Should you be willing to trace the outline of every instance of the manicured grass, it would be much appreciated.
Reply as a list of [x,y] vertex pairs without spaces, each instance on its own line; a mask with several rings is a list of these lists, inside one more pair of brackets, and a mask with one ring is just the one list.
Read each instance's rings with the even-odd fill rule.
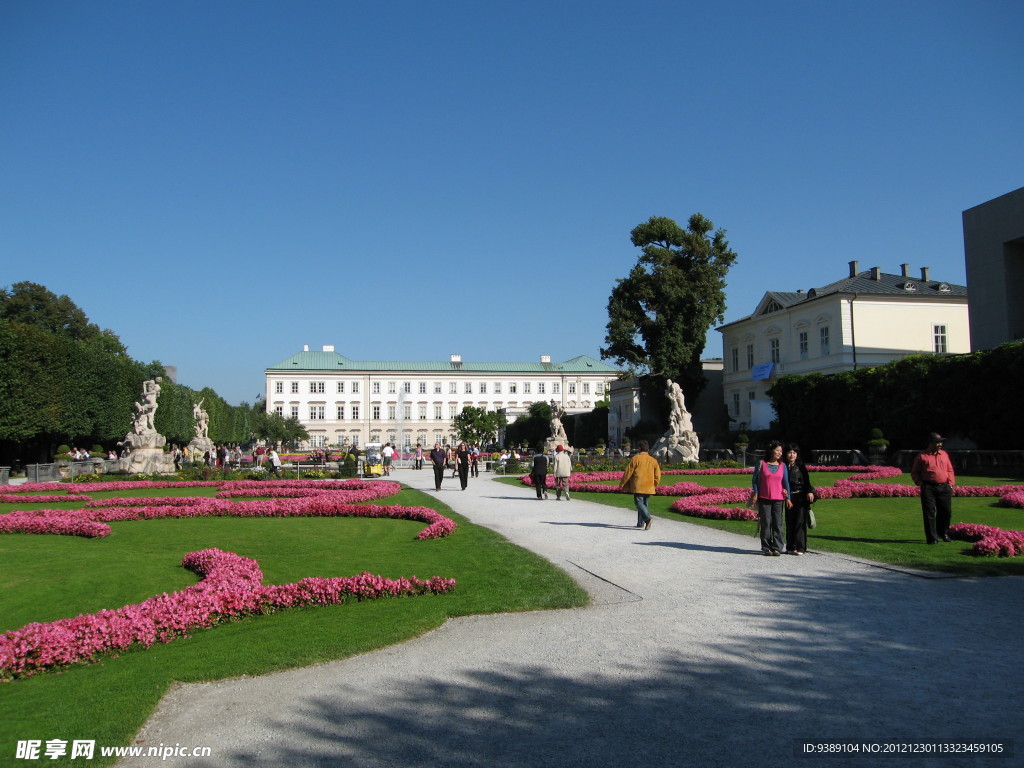
[[[198,579],[179,565],[186,553],[213,546],[257,560],[268,584],[283,584],[311,576],[345,576],[367,571],[384,576],[454,577],[459,584],[452,594],[362,602],[347,605],[292,610],[230,622],[163,645],[135,649],[117,657],[0,685],[0,766],[13,761],[18,739],[95,739],[98,746],[127,745],[173,681],[198,681],[257,674],[338,659],[406,640],[437,627],[450,617],[471,614],[569,607],[586,604],[587,596],[570,577],[540,557],[511,544],[487,529],[475,526],[424,494],[407,489],[378,503],[428,506],[458,521],[459,529],[447,539],[415,541],[424,524],[410,521],[360,518],[203,518],[112,523],[112,534],[102,540],[60,536],[0,535],[0,631],[16,629],[32,621],[46,621],[139,602],[155,594],[180,590]],[[165,489],[145,495],[211,495],[216,489]],[[46,765],[75,765],[83,761],[45,760]],[[3,504],[0,513],[31,506]],[[90,765],[102,765],[98,753]]]
[[[970,543],[959,541],[931,546],[925,544],[920,503],[917,498],[857,498],[819,501],[813,505],[819,526],[808,533],[808,549],[832,552],[918,570],[937,571],[964,576],[1024,575],[1024,557],[1008,558],[981,557],[970,554]],[[1024,530],[1024,510],[996,506],[996,498],[965,498],[953,498],[953,522],[979,523],[1009,530]],[[676,497],[652,496],[649,500],[650,512],[659,516],[746,535],[750,538],[752,549],[758,549],[755,522],[714,520],[685,516],[669,509]],[[664,486],[685,480],[709,487],[750,487],[748,475],[667,475],[661,479]],[[621,508],[635,514],[631,495],[573,492],[573,497]],[[959,485],[992,486],[1023,483],[1020,479],[964,476],[956,478]],[[826,487],[855,473],[810,473],[815,487]],[[891,482],[912,484],[909,475],[904,474]],[[502,481],[519,484],[518,479]]]

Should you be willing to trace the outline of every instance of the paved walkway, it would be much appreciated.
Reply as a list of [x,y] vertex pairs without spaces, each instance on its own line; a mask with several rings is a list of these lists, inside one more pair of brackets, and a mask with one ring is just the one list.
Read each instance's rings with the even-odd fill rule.
[[[797,757],[797,744],[826,742],[915,744],[954,741],[1012,740],[1024,733],[1024,642],[1024,582],[1016,578],[925,578],[824,554],[769,559],[760,555],[755,538],[656,517],[650,531],[635,530],[635,513],[583,501],[536,501],[532,488],[503,486],[486,473],[463,492],[455,479],[434,495],[431,472],[407,470],[392,476],[440,498],[459,513],[546,557],[573,575],[592,593],[593,605],[584,609],[458,618],[418,639],[343,661],[256,678],[177,687],[168,694],[140,735],[145,744],[209,745],[215,750],[212,759],[169,759],[159,764],[210,767],[444,766],[448,767],[597,766],[872,766],[881,758]],[[884,764],[923,766],[1022,765],[1024,739],[1018,738],[1016,758],[992,760],[969,756],[909,757]],[[154,766],[153,758],[123,761],[124,766]]]

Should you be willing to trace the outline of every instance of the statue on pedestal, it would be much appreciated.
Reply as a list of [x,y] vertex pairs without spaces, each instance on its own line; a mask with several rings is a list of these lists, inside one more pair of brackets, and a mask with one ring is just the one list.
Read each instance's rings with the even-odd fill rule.
[[545,452],[553,454],[557,446],[561,445],[563,449],[571,453],[573,449],[568,443],[568,438],[561,417],[565,415],[565,411],[561,407],[553,398],[550,402],[551,411],[550,424],[550,435],[545,442]]
[[163,448],[166,443],[166,438],[155,430],[155,413],[158,406],[157,400],[161,389],[160,384],[162,377],[143,382],[141,402],[134,403],[135,414],[132,419],[132,429],[118,445],[124,446],[129,450],[128,454],[119,460],[121,469],[132,474],[149,473],[175,473],[174,464],[171,455],[164,452]]
[[663,463],[697,462],[700,448],[699,439],[693,428],[692,417],[686,408],[684,395],[678,384],[669,379],[666,385],[665,394],[670,402],[669,428],[655,444],[649,453]]
[[208,436],[209,414],[201,407],[205,399],[202,399],[193,406],[193,415],[196,420],[194,427],[195,436],[188,446],[193,457],[203,457],[206,452],[210,452],[211,457],[216,449],[214,442]]

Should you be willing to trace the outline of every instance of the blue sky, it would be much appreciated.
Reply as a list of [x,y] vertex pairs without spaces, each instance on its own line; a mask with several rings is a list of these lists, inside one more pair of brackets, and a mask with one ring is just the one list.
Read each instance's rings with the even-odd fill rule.
[[[726,321],[748,315],[764,292],[821,286],[847,275],[849,260],[897,273],[900,263],[931,267],[933,278],[964,283],[961,211],[1024,185],[1023,6],[1020,2],[532,2],[251,2],[80,2],[5,0],[0,12],[0,284],[29,280],[71,297],[98,324],[118,333],[135,359],[176,365],[181,384],[212,387],[231,402],[250,401],[263,389],[263,370],[303,348],[330,344],[351,359],[504,361],[600,355],[610,290],[636,263],[629,230],[655,214],[684,222],[698,210],[724,230],[739,259],[728,278]],[[721,356],[720,335],[712,331],[706,356]]]

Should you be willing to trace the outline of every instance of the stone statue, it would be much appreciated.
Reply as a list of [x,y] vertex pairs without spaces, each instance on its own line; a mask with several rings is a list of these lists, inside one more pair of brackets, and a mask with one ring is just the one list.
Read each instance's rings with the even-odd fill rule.
[[686,408],[684,395],[678,384],[669,379],[666,384],[665,394],[670,403],[669,428],[651,449],[650,454],[663,463],[694,462],[698,461],[700,444],[698,436],[693,429],[692,418]]
[[551,417],[550,421],[551,437],[556,440],[568,441],[567,435],[560,417],[566,412],[560,407],[555,400],[550,400],[551,410]]
[[148,473],[174,473],[173,458],[163,450],[167,439],[155,430],[155,412],[158,406],[161,377],[143,382],[141,401],[134,404],[134,415],[132,419],[132,429],[118,445],[125,446],[128,451],[119,461],[121,470],[134,474]]
[[196,423],[194,426],[196,438],[208,438],[208,430],[209,414],[201,408],[204,398],[193,406],[193,413]]

